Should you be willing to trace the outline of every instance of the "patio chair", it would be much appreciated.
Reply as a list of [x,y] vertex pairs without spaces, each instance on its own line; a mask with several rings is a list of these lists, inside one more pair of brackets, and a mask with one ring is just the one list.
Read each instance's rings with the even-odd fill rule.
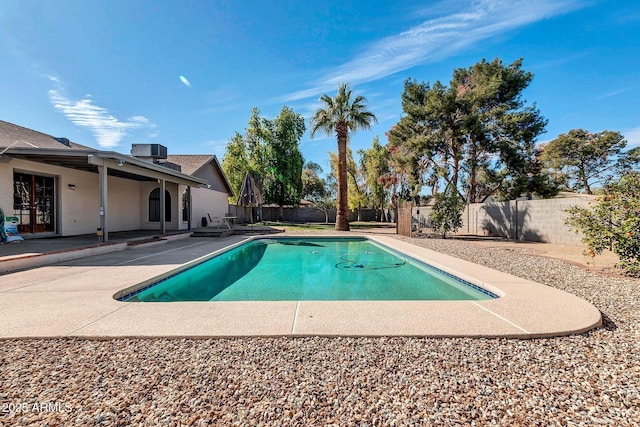
[[223,221],[222,218],[218,217],[213,217],[208,213],[207,212],[207,216],[209,220],[209,224],[206,226],[211,227],[220,228],[220,225],[221,227]]

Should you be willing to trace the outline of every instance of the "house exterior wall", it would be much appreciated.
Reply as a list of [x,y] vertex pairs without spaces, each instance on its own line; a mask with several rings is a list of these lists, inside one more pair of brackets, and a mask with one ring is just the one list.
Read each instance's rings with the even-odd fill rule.
[[228,195],[226,192],[218,191],[212,189],[202,188],[192,188],[192,227],[200,227],[202,217],[207,218],[207,222],[209,222],[209,217],[221,217],[229,212]]
[[[110,176],[107,183],[108,191],[108,207],[107,230],[111,232],[120,231],[135,230],[140,228],[141,216],[141,212],[139,208],[138,195],[141,182]],[[96,187],[96,195],[99,190]]]
[[[0,206],[7,216],[14,214],[13,203],[13,171],[48,176],[56,177],[56,229],[58,235],[73,235],[91,233],[95,233],[100,224],[99,215],[99,202],[98,175],[91,173],[57,166],[17,159],[12,159],[7,163],[0,163]],[[75,190],[70,189],[68,185],[75,185]]]
[[207,218],[207,223],[210,217],[222,217],[229,212],[228,194],[222,178],[216,170],[210,163],[193,173],[193,176],[207,181],[211,187],[209,188],[198,188],[192,187],[192,227],[200,227],[202,218]]
[[[8,217],[13,215],[13,171],[54,177],[56,183],[55,234],[66,236],[95,233],[100,226],[100,204],[99,175],[95,173],[14,158],[9,161],[0,161],[0,207]],[[108,191],[108,206],[107,231],[112,232],[140,229],[159,230],[160,222],[149,222],[149,193],[160,185],[156,182],[138,181],[109,176],[107,181]],[[199,227],[203,216],[220,217],[229,212],[228,197],[222,179],[212,166],[208,165],[200,170],[196,176],[209,180],[212,188],[202,188],[192,187],[192,227]],[[185,230],[189,228],[189,221],[183,221],[182,212],[182,195],[187,187],[173,183],[167,183],[166,188],[171,198],[171,221],[166,223],[166,230]]]
[[[191,224],[192,228],[200,227],[202,217],[207,217],[207,213],[212,217],[220,217],[225,215],[228,211],[228,204],[227,193],[204,188],[191,187],[191,193],[192,213]],[[182,196],[188,186],[166,183],[166,190],[170,193],[172,210],[171,213],[171,221],[166,223],[166,230],[187,230],[189,227],[188,221],[183,221],[182,210]],[[148,221],[149,215],[149,206],[148,201],[150,193],[156,188],[160,188],[158,184],[154,182],[143,182],[140,186],[140,190],[139,195],[140,199],[138,204],[140,211],[141,222],[138,226],[139,228],[152,230],[159,229],[159,222],[152,222]]]
[[209,163],[192,174],[192,176],[204,179],[212,186],[207,190],[211,190],[224,193],[227,191],[222,178],[211,163]]
[[[8,215],[13,215],[13,171],[56,177],[56,234],[65,236],[95,233],[100,226],[99,207],[99,174],[18,159],[13,159],[8,163],[0,163],[0,208]],[[108,191],[108,207],[107,230],[111,232],[133,230],[142,228],[151,229],[159,229],[159,222],[152,223],[148,222],[148,195],[152,189],[158,187],[157,183],[142,182],[109,176],[107,181]],[[178,229],[181,204],[177,191],[177,185],[168,183],[166,188],[170,192],[172,200],[172,222],[165,225],[167,229]],[[69,185],[76,186],[72,190]]]
[[9,163],[3,163],[4,159],[0,159],[0,207],[6,215],[11,215],[13,212],[13,166]]
[[[149,196],[152,191],[161,186],[156,182],[140,182],[139,201],[139,207],[141,215],[139,216],[140,220],[139,228],[151,230],[159,230],[160,226],[160,222],[153,222],[149,221]],[[178,194],[178,185],[174,183],[166,183],[165,189],[169,192],[171,199],[171,221],[165,223],[166,230],[176,230],[181,229],[178,224],[181,224],[181,197],[182,193]]]

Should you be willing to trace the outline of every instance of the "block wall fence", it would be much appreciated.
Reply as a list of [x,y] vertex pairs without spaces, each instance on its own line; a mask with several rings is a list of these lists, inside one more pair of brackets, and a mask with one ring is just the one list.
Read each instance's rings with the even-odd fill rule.
[[[324,211],[314,207],[284,207],[282,221],[298,223],[324,223],[327,218]],[[250,217],[250,208],[240,206],[230,205],[229,210],[234,216],[238,217],[238,222],[242,223],[248,221]],[[380,220],[380,210],[366,208],[360,209],[360,220],[368,222]],[[262,207],[262,217],[264,221],[279,221],[280,212],[278,207]],[[395,212],[389,209],[385,209],[384,212],[383,222],[395,222]],[[353,222],[358,220],[358,212],[355,210],[349,210],[349,221]],[[330,209],[328,215],[328,222],[331,223],[335,222],[336,214],[336,209]],[[253,206],[253,218],[257,217],[257,208]]]
[[[460,234],[468,234],[482,236],[497,236],[509,239],[575,246],[583,246],[581,233],[576,234],[573,229],[564,223],[567,216],[566,210],[573,206],[585,206],[596,198],[593,196],[579,196],[577,197],[534,200],[524,200],[471,204],[466,207],[462,215],[463,225],[459,231]],[[414,220],[424,227],[429,228],[429,218],[431,207],[413,207],[413,214]]]
[[[462,217],[463,225],[458,233],[482,236],[496,236],[510,239],[576,246],[583,246],[581,233],[577,234],[564,222],[567,216],[566,210],[573,206],[585,206],[596,198],[594,196],[581,195],[576,197],[534,200],[524,200],[471,204],[464,208]],[[289,222],[325,222],[325,212],[313,207],[285,207],[283,220]],[[424,228],[429,228],[431,206],[412,207],[412,216],[414,224]],[[237,218],[240,223],[248,221],[251,209],[231,205],[228,210]],[[264,221],[278,221],[279,209],[275,207],[263,207],[262,212]],[[372,209],[361,209],[361,221],[379,221],[379,211]],[[395,222],[396,215],[394,210],[385,208],[383,222]],[[357,211],[349,211],[349,221],[357,221]],[[328,221],[335,222],[335,210],[330,210]],[[253,217],[256,218],[257,208],[253,207]]]

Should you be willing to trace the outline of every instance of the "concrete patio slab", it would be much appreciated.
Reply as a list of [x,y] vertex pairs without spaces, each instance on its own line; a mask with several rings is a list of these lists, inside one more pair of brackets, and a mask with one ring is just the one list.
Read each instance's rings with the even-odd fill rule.
[[133,303],[116,301],[112,296],[123,289],[136,286],[214,252],[248,239],[238,236],[217,239],[199,238],[172,240],[160,246],[141,247],[67,261],[54,265],[0,276],[0,337],[58,337],[71,336],[94,337],[142,336],[149,337],[187,337],[349,335],[385,336],[392,335],[494,337],[530,337],[563,335],[586,331],[601,324],[600,312],[588,302],[559,290],[416,246],[388,236],[367,234],[366,237],[459,276],[500,296],[498,299],[478,301],[314,301]]
[[518,319],[518,325],[533,336],[539,335],[543,336],[560,324],[566,332],[576,334],[592,329],[594,324],[601,320],[601,314],[593,306],[582,299],[563,291],[533,282],[523,283],[509,283],[504,282],[492,284],[504,292],[505,296],[496,300],[477,301],[476,304],[489,310],[496,315],[506,319]]
[[281,301],[279,302],[230,302],[208,303],[181,302],[171,303],[119,303],[126,306],[70,334],[80,337],[139,337],[172,336],[201,337],[222,336],[226,337],[259,335],[260,336],[282,336],[291,334],[295,313],[296,301]]
[[70,336],[77,330],[124,307],[121,303],[104,297],[104,293],[99,291],[67,292],[53,291],[51,292],[16,292],[0,294],[0,312],[2,316],[0,323],[0,336],[7,338],[32,337],[59,337]]
[[486,311],[468,301],[343,301],[339,302],[327,301],[300,301],[293,335],[329,335],[362,336],[399,335],[440,337],[461,336],[521,336],[523,331]]

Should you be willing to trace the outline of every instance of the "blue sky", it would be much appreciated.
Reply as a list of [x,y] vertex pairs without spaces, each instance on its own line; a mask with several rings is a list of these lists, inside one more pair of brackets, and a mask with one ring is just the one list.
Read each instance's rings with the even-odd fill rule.
[[[501,58],[506,64],[524,57],[524,69],[536,75],[524,98],[535,103],[549,122],[541,143],[577,127],[592,131],[611,130],[623,132],[632,147],[640,144],[640,4],[635,0],[568,0],[330,1],[192,1],[122,0],[94,1],[59,0],[2,0],[0,14],[0,119],[97,148],[129,154],[131,143],[161,143],[173,154],[215,154],[222,159],[226,143],[236,130],[243,133],[252,107],[257,106],[265,117],[274,118],[285,104],[306,117],[308,126],[321,94],[334,95],[340,82],[350,82],[356,94],[367,96],[369,108],[380,121],[369,131],[362,131],[351,137],[352,150],[369,147],[375,135],[386,144],[385,134],[402,115],[400,100],[404,79],[448,83],[455,68],[468,67],[483,59]],[[318,134],[312,141],[307,132],[301,142],[302,155],[328,169],[328,151],[336,151],[336,139]]]

